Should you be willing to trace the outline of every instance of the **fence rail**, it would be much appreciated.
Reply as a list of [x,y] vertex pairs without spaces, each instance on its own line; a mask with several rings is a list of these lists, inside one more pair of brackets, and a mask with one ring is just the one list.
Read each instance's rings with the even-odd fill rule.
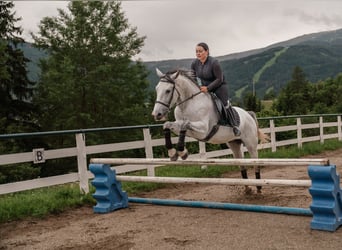
[[[29,133],[0,135],[0,140],[36,137],[49,136],[61,136],[67,134],[75,134],[76,147],[63,148],[50,150],[38,149],[34,149],[30,152],[23,152],[12,154],[4,154],[0,155],[0,165],[17,164],[28,162],[34,162],[39,164],[40,160],[48,160],[62,158],[73,157],[77,157],[78,172],[64,175],[49,177],[0,185],[0,195],[10,193],[72,182],[79,182],[81,191],[86,193],[89,192],[88,180],[94,176],[88,171],[88,157],[101,153],[122,151],[124,150],[145,149],[145,158],[154,158],[153,148],[164,145],[164,139],[152,139],[151,134],[151,128],[159,127],[162,128],[162,125],[144,125],[142,126],[105,128],[99,129],[92,129],[61,131],[55,131],[39,133]],[[300,149],[305,142],[319,141],[323,144],[326,139],[334,139],[342,140],[342,129],[341,114],[330,114],[328,115],[313,115],[259,118],[259,121],[268,121],[268,127],[261,127],[262,132],[270,135],[271,142],[258,145],[258,149],[271,149],[274,153],[278,147],[297,144]],[[86,145],[86,134],[113,131],[127,130],[128,129],[138,129],[142,130],[144,140],[96,145]],[[207,151],[205,142],[199,142],[199,152],[191,155],[189,159],[208,159],[232,154],[231,150],[227,149],[223,150]],[[155,168],[161,165],[144,165],[129,164],[125,165],[115,166],[117,174],[146,169],[147,169],[147,176],[155,176]],[[297,137],[293,139],[281,140],[277,139],[277,134],[290,131],[296,131]],[[283,119],[291,119],[295,120],[295,124],[283,126],[275,126],[277,121]],[[313,136],[303,137],[303,131],[317,129],[319,132]],[[318,118],[318,122],[314,123],[304,123],[303,121],[309,117],[314,117]],[[331,121],[331,116],[337,119],[333,122],[329,121],[323,122],[328,116]],[[333,133],[326,132],[325,128],[335,128]],[[187,137],[185,142],[192,142],[197,140]],[[176,143],[177,138],[173,136],[172,141]],[[38,155],[41,159],[37,160]]]

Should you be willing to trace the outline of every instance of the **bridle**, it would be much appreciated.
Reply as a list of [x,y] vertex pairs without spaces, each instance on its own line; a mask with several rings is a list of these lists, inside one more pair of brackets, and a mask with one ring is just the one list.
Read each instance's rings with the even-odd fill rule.
[[177,93],[179,97],[180,95],[180,94],[175,85],[176,85],[175,81],[168,75],[166,74],[160,78],[160,81],[163,82],[168,83],[173,85],[172,92],[169,100],[168,103],[166,103],[156,100],[155,103],[157,103],[167,107],[169,109],[173,108],[184,103],[189,100],[201,93],[202,93],[201,91],[197,92],[189,97],[180,102],[175,104],[171,107],[171,104],[175,90]]

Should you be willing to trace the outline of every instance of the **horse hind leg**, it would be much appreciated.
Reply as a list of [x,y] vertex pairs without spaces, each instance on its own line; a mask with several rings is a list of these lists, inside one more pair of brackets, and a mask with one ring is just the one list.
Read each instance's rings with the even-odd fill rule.
[[[261,179],[260,168],[260,166],[255,166],[255,175],[256,179]],[[257,186],[257,193],[261,193],[262,186]]]
[[[250,158],[255,159],[259,158],[258,157],[258,153],[257,149],[253,148],[253,149],[249,147],[247,147],[247,151],[248,150],[250,154]],[[261,169],[259,165],[255,165],[257,166],[254,166],[255,176],[256,179],[261,179]],[[258,186],[256,187],[257,189],[257,193],[261,193],[262,186]]]
[[[236,140],[227,143],[230,149],[232,150],[234,158],[240,158],[240,159],[244,158],[244,155],[242,151],[242,143],[240,140]],[[242,178],[244,179],[248,179],[247,169],[246,166],[239,166],[241,173]],[[252,189],[248,186],[246,184],[245,189],[245,194],[250,194],[252,193]]]

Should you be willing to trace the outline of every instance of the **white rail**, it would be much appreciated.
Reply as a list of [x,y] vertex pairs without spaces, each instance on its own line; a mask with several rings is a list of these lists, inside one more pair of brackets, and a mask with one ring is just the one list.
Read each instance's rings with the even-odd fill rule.
[[211,165],[226,166],[228,165],[233,166],[237,165],[252,166],[258,165],[259,166],[295,166],[324,165],[329,165],[329,159],[286,159],[282,158],[272,159],[237,159],[233,158],[229,159],[192,159],[181,161],[170,161],[170,159],[166,158],[152,159],[154,158],[92,158],[89,163],[95,163],[117,165],[127,164],[146,165]]
[[311,180],[292,180],[270,179],[246,179],[224,178],[196,178],[174,177],[161,177],[139,176],[121,176],[117,175],[116,178],[118,181],[137,182],[162,183],[185,184],[194,184],[201,183],[210,184],[233,185],[244,185],[267,186],[286,186],[307,187],[311,187]]

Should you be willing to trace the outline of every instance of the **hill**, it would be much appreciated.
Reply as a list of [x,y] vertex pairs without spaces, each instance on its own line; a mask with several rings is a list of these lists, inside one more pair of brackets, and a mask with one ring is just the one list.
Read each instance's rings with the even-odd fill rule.
[[[330,78],[334,77],[342,71],[342,29],[339,30],[308,34],[263,48],[240,53],[236,53],[219,57],[225,76],[229,84],[230,97],[236,100],[240,99],[245,93],[255,91],[258,97],[261,98],[268,92],[273,91],[277,94],[286,83],[291,80],[293,68],[297,66],[301,67],[305,73],[308,80],[313,83]],[[157,67],[164,71],[176,68],[189,68],[192,59],[185,59],[181,60],[171,60],[145,63],[150,72],[149,77],[150,82],[154,85],[157,83],[158,79],[155,73],[155,68]]]
[[[301,67],[305,73],[308,80],[313,83],[330,78],[334,77],[342,71],[342,29],[330,31],[308,34],[262,48],[216,57],[221,63],[225,76],[229,84],[230,97],[234,100],[239,100],[245,93],[254,91],[259,98],[263,98],[263,96],[272,90],[276,95],[281,89],[291,79],[292,71],[295,66]],[[159,79],[155,72],[155,68],[159,68],[164,72],[174,69],[181,68],[189,68],[193,58],[185,59],[144,62],[149,72],[148,79],[153,89]],[[47,56],[45,52],[37,49],[25,43],[22,48],[26,57],[32,61],[28,66],[30,79],[36,80],[38,76],[39,70],[37,64],[40,58]]]
[[29,73],[28,75],[29,79],[33,81],[37,81],[39,78],[40,71],[39,64],[39,60],[48,56],[48,53],[42,50],[40,50],[34,47],[29,43],[23,43],[19,45],[19,48],[24,51],[23,52],[26,58],[28,58],[30,61],[27,66],[27,69]]

